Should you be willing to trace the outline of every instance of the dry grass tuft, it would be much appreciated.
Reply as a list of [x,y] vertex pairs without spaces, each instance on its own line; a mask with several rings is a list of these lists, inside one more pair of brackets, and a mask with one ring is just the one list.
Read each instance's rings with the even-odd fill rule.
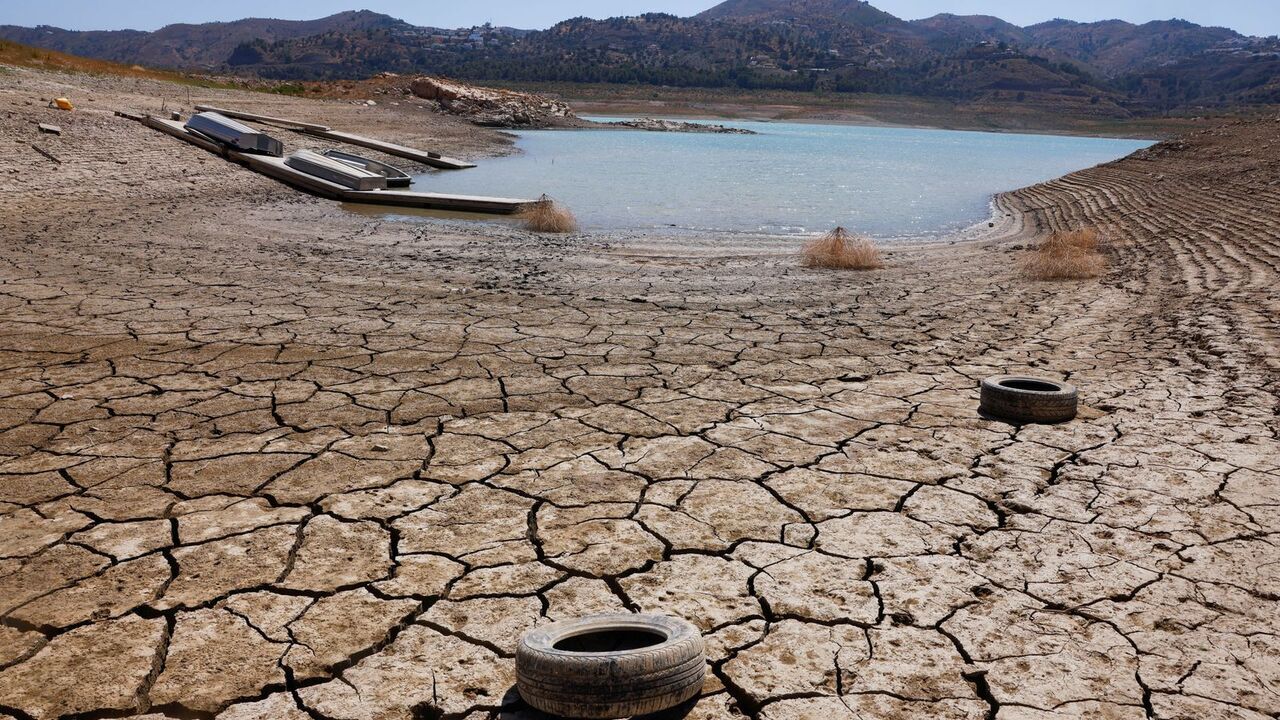
[[841,226],[819,238],[806,244],[802,251],[804,265],[813,268],[867,270],[883,268],[884,264],[880,251],[869,238],[851,234]]
[[1023,258],[1023,272],[1028,278],[1039,280],[1089,279],[1099,277],[1105,271],[1106,261],[1100,250],[1102,238],[1095,229],[1087,228],[1078,231],[1053,233]]
[[542,233],[569,233],[578,230],[578,224],[574,215],[566,208],[544,194],[540,199],[520,214],[527,230]]

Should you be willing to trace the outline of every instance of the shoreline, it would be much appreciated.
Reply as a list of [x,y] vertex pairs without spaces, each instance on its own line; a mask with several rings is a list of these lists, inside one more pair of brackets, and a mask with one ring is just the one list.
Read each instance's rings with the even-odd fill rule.
[[[1109,132],[1068,129],[1004,128],[981,127],[974,125],[952,125],[890,122],[873,118],[859,119],[847,119],[812,117],[790,118],[782,119],[750,115],[732,116],[704,113],[654,114],[650,117],[680,121],[718,123],[749,122],[768,124],[793,124],[931,130],[1009,135],[1022,135],[1144,140],[1156,142],[1164,138],[1152,138],[1149,133],[1136,131],[1120,132]],[[591,118],[632,119],[645,116],[620,110],[593,110],[585,114]],[[584,127],[554,127],[547,130],[578,130],[609,129],[588,126]]]
[[[804,241],[820,236],[827,230],[787,233],[745,229],[690,228],[671,225],[648,227],[585,227],[578,235],[613,239],[661,236],[702,239],[716,237],[753,240]],[[978,228],[987,229],[1002,219],[996,208],[1000,196],[1018,192],[1019,187],[992,193],[986,199],[987,215],[967,222],[966,226],[948,222],[950,228],[914,234],[869,235],[874,241],[887,247],[896,247],[952,244],[957,241],[972,241]],[[580,130],[602,130],[648,132],[640,129],[612,127],[595,123],[595,117],[629,117],[621,116],[594,115],[589,118],[578,118],[589,124],[585,126],[508,130],[499,131],[517,140],[505,156],[523,154],[518,142],[522,132],[562,132]],[[393,218],[420,219],[441,218],[467,220],[463,215],[426,211],[380,210],[376,208],[358,209],[353,206],[352,211],[365,215]],[[804,124],[935,130],[946,132],[988,132],[979,130],[954,130],[921,126],[908,126],[885,124],[831,123],[816,121]],[[1098,139],[1128,139],[1103,136],[1066,135],[1009,131],[998,134],[1044,137],[1090,137]],[[475,220],[492,224],[512,225],[514,220],[473,216]],[[743,120],[742,122],[762,122],[766,124],[786,124],[794,121]],[[1121,162],[1135,153],[1131,153],[1103,163]],[[698,118],[662,117],[682,121],[702,121]],[[1147,138],[1142,139],[1155,145],[1158,141]],[[1092,169],[1086,167],[1067,175]],[[722,118],[718,122],[733,122]],[[419,177],[431,178],[433,174]]]
[[1125,138],[1167,138],[1214,125],[1232,118],[1179,117],[1113,118],[1062,117],[1045,109],[1018,106],[964,107],[940,101],[904,96],[794,97],[787,94],[745,98],[729,93],[706,93],[663,87],[660,99],[640,95],[628,97],[629,88],[536,84],[527,86],[530,91],[544,93],[567,103],[581,114],[609,116],[666,116],[715,121],[736,120],[863,125],[985,132],[1003,132]]
[[[821,236],[827,230],[818,230],[802,233],[774,233],[752,230],[730,230],[672,227],[646,228],[599,228],[587,227],[572,234],[576,237],[600,241],[641,241],[645,239],[712,241],[716,239],[743,242],[771,242],[785,244],[808,241]],[[868,235],[874,242],[887,248],[916,248],[986,240],[985,231],[994,232],[992,225],[999,226],[1006,216],[997,207],[998,198],[1017,191],[1006,191],[993,194],[988,203],[988,216],[955,229],[922,234],[903,234],[887,236]],[[415,223],[439,223],[441,228],[455,228],[470,224],[518,230],[520,223],[518,219],[427,210],[415,210],[340,202],[341,208],[357,216]]]

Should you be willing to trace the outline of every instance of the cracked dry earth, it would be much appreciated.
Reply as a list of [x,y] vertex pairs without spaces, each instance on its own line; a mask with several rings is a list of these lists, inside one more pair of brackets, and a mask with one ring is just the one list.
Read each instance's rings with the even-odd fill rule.
[[[124,206],[115,178],[85,171],[74,197],[38,200],[4,179],[0,286],[0,719],[111,717],[324,720],[535,718],[514,693],[514,645],[525,630],[556,619],[615,609],[673,614],[695,623],[707,637],[712,673],[687,718],[1255,719],[1280,718],[1280,443],[1277,439],[1277,151],[1258,149],[1280,126],[1272,121],[1224,127],[998,200],[1003,219],[984,241],[897,248],[886,270],[854,275],[799,269],[793,245],[775,240],[533,236],[505,226],[373,219],[297,195],[189,148],[101,119],[138,148],[201,175],[190,183],[138,181],[145,193]],[[1086,407],[1079,421],[1055,427],[1014,427],[976,415],[978,381],[1001,372],[1048,374],[1079,384]],[[1098,222],[1113,239],[1111,272],[1099,282],[1040,284],[1019,279],[1013,259],[1037,230]],[[68,138],[66,174],[95,157]],[[22,212],[40,202],[64,213]]]

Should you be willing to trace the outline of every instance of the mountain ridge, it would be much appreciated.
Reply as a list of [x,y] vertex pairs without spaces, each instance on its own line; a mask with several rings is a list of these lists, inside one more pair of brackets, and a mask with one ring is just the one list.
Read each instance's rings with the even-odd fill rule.
[[15,42],[103,60],[183,70],[215,68],[224,65],[236,47],[245,42],[260,40],[273,42],[336,32],[350,32],[382,27],[415,27],[401,20],[368,10],[353,10],[311,20],[285,20],[269,18],[245,18],[240,20],[194,24],[178,23],[167,25],[154,31],[123,30],[103,31],[73,31],[46,25],[30,28],[8,25],[0,25],[0,37]]
[[875,7],[865,0],[727,0],[692,17],[708,20],[726,20],[750,22],[775,21],[793,19],[825,19],[845,23],[872,26],[902,26],[905,21]]
[[156,31],[78,31],[0,26],[0,38],[105,60],[176,69],[248,74],[281,81],[358,79],[382,72],[443,74],[477,82],[586,82],[927,96],[959,102],[1037,102],[1079,113],[1124,116],[1187,107],[1280,102],[1280,45],[1273,39],[1248,38],[1227,28],[1207,28],[1179,19],[1136,24],[1118,20],[1087,23],[1057,19],[1023,28],[993,16],[944,14],[906,22],[861,0],[728,0],[691,18],[658,13],[608,19],[572,18],[540,32],[487,26],[452,30],[421,27],[370,10],[350,11],[310,21],[250,19],[221,23],[171,25]]

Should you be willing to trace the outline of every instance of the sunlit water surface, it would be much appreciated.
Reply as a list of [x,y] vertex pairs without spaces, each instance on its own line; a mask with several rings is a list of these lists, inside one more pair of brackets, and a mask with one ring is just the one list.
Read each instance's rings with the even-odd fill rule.
[[991,196],[1119,158],[1152,143],[1136,140],[792,123],[737,122],[727,124],[759,132],[754,136],[630,131],[528,131],[519,133],[519,155],[482,161],[477,169],[432,173],[417,179],[415,190],[510,197],[536,197],[545,192],[570,207],[586,229],[629,230],[656,228],[783,234],[810,233],[841,225],[880,237],[930,236],[970,226],[988,217]]

